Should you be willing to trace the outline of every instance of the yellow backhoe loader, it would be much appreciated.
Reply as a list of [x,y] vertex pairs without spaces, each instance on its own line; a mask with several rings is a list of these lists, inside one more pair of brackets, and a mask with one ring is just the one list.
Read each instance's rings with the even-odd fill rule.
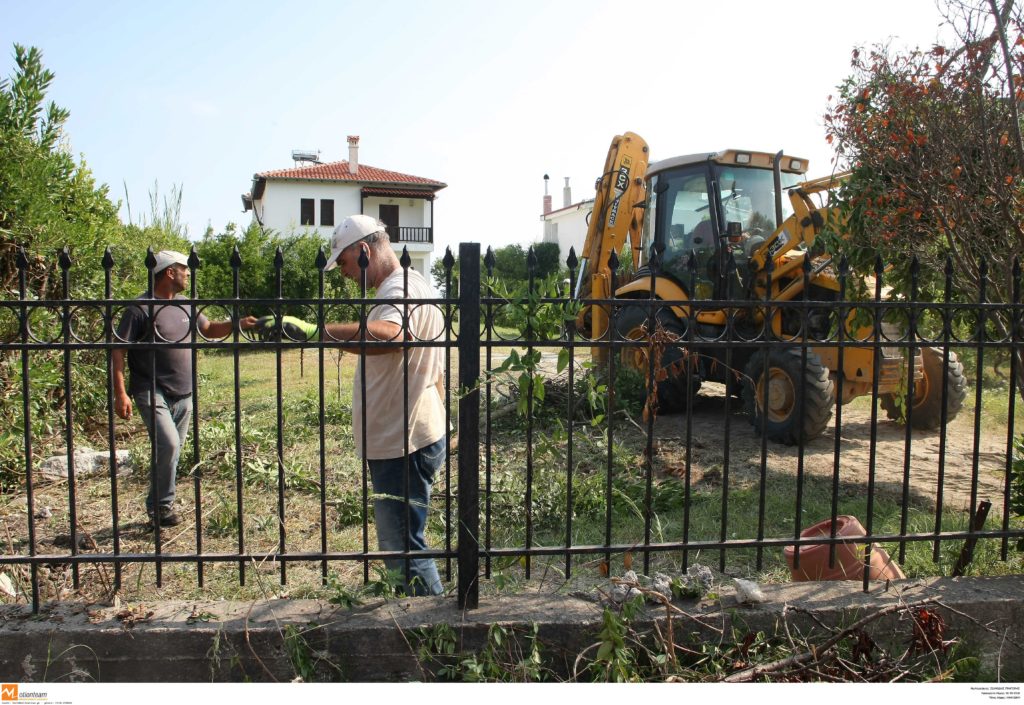
[[[911,410],[904,409],[908,385],[905,357],[908,348],[872,344],[879,333],[883,342],[901,339],[901,330],[890,323],[864,324],[852,302],[839,323],[840,284],[828,256],[812,254],[816,237],[828,226],[843,235],[846,226],[835,209],[815,202],[816,194],[827,195],[846,178],[846,174],[806,181],[807,160],[787,155],[733,149],[675,157],[649,164],[649,147],[638,135],[628,132],[613,139],[600,180],[582,255],[576,293],[582,299],[612,299],[611,253],[622,253],[628,239],[633,275],[614,290],[615,305],[587,305],[580,314],[579,329],[591,338],[649,340],[658,332],[657,408],[660,413],[679,412],[704,381],[724,383],[727,394],[742,397],[753,425],[774,441],[793,444],[819,436],[828,425],[839,389],[844,404],[877,388],[882,406],[891,418],[908,418],[915,428],[933,429],[958,414],[967,394],[963,368],[954,352],[931,347],[915,347]],[[653,345],[623,346],[621,360],[646,374]],[[866,346],[835,345],[838,340],[871,342]],[[599,360],[610,348],[601,345],[591,351]],[[661,264],[653,273],[650,260],[656,250]],[[709,341],[728,341],[728,345],[707,345]],[[944,375],[947,402],[942,409]]]

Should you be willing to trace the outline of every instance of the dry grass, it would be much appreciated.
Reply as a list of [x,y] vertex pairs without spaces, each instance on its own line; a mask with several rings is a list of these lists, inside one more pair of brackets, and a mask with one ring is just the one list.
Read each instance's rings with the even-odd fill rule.
[[[235,364],[232,356],[203,353],[199,363],[200,463],[192,466],[192,437],[179,470],[178,499],[185,523],[161,532],[161,554],[196,554],[201,541],[203,555],[279,552],[283,525],[286,552],[320,553],[322,527],[328,552],[356,552],[377,547],[371,516],[364,518],[361,463],[353,454],[350,412],[354,356],[325,352],[323,482],[320,463],[318,352],[289,350],[281,355],[281,463],[284,474],[283,512],[279,506],[278,463],[277,361],[274,352],[246,353],[238,359],[239,452],[235,446]],[[203,563],[201,587],[196,562],[162,562],[159,587],[154,562],[125,563],[119,593],[122,600],[188,599],[328,596],[319,560],[287,563],[284,585],[280,562],[247,563],[243,585],[237,560]],[[512,413],[496,418],[491,456],[492,546],[525,546],[526,435]],[[554,438],[551,418],[537,422],[532,450],[534,545],[562,546],[565,532],[565,441]],[[572,558],[573,585],[564,580],[565,557],[533,558],[528,582],[523,561],[511,558],[492,561],[492,579],[481,583],[483,590],[564,589],[643,567],[640,555],[619,554],[605,567],[600,553]],[[615,433],[612,543],[632,544],[644,541],[645,443],[642,432],[622,418]],[[605,539],[606,464],[609,454],[600,430],[580,427],[574,440],[574,544],[601,544]],[[683,536],[684,485],[677,471],[685,456],[671,451],[682,421],[676,418],[653,460],[653,541],[677,541]],[[717,442],[702,434],[693,459],[688,536],[693,540],[717,540],[721,525],[721,469],[715,458],[702,459]],[[111,480],[107,477],[78,479],[75,489],[75,510],[82,553],[114,553]],[[149,480],[145,469],[117,480],[117,523],[120,554],[153,554],[156,536],[147,528],[144,502]],[[49,506],[52,516],[34,520],[36,554],[67,555],[71,520],[67,482],[38,486],[34,499],[36,511]],[[730,538],[747,538],[757,534],[759,478],[735,465],[729,494]],[[792,473],[771,471],[765,513],[765,536],[787,536],[793,531]],[[28,521],[24,494],[0,495],[0,538],[9,554],[28,554]],[[788,574],[778,550],[766,552],[763,568],[756,568],[753,551],[730,552],[728,573],[784,581]],[[80,567],[78,599],[108,602],[114,594],[114,571],[111,565],[87,564]],[[450,475],[437,478],[427,540],[436,548],[445,547],[446,536],[445,500],[456,495],[454,456]],[[366,559],[331,561],[329,568],[336,583],[354,592],[377,575]],[[132,450],[139,468],[148,468],[149,445],[138,415],[129,422],[117,422],[118,445]],[[931,564],[928,543],[911,545],[910,574],[945,572],[956,557],[957,545],[945,544],[942,565]],[[42,571],[44,600],[75,595],[72,571],[55,563]],[[808,477],[804,501],[807,518],[829,515],[830,482]],[[876,532],[898,530],[898,491],[878,495]],[[864,486],[843,480],[839,512],[863,516]],[[982,542],[986,563],[976,573],[1020,570],[1020,555],[1008,563],[999,562],[992,542]],[[923,499],[913,505],[910,531],[930,531],[932,508]],[[679,569],[679,553],[654,555],[650,571]],[[93,436],[75,441],[106,449],[105,418],[94,424]],[[718,566],[718,550],[709,555],[691,553],[688,560]],[[752,432],[738,415],[734,420],[734,441]],[[53,453],[60,438],[35,444],[37,455]],[[27,569],[5,570],[26,586]],[[242,541],[238,535],[238,501],[242,503]],[[457,380],[457,355],[453,352],[451,379]],[[720,425],[720,413],[703,421]],[[957,526],[954,516],[943,528]]]
[[[278,494],[277,366],[275,353],[246,354],[239,358],[240,453],[235,448],[234,362],[230,356],[203,354],[199,363],[200,463],[193,465],[192,434],[179,467],[177,501],[184,523],[161,530],[161,554],[195,554],[201,542],[203,554],[278,552],[281,548],[280,526],[285,528],[284,550],[292,553],[321,552],[321,526],[325,527],[327,552],[374,550],[376,542],[371,516],[365,541],[362,514],[363,498],[360,463],[353,453],[350,422],[352,356],[343,356],[338,366],[334,353],[325,353],[325,400],[328,416],[325,426],[323,483],[321,479],[318,421],[317,351],[285,351],[281,361],[283,498]],[[313,592],[319,588],[322,576],[320,561],[287,564],[287,586],[280,585],[281,563],[248,564],[244,586],[239,586],[239,562],[205,562],[201,590],[196,563],[164,562],[161,567],[161,587],[157,587],[156,568],[153,562],[123,565],[121,596],[127,599],[187,598],[214,595],[238,598]],[[119,442],[132,451],[136,472],[117,479],[117,528],[120,554],[152,554],[157,540],[146,519],[149,444],[137,412],[129,422],[116,422]],[[108,476],[77,479],[74,504],[81,553],[114,553],[113,490]],[[38,485],[34,495],[34,508],[51,516],[35,520],[36,554],[67,554],[70,549],[70,500],[67,482]],[[0,502],[0,517],[9,553],[28,553],[27,505],[24,495],[5,495]],[[114,572],[111,565],[85,565],[81,567],[79,584],[85,597],[103,600],[113,590]],[[54,564],[44,580],[44,597],[65,596],[72,586],[71,571]],[[330,569],[352,585],[363,582],[364,561],[331,563]],[[105,431],[93,439],[76,439],[76,443],[105,449]],[[238,502],[242,502],[242,538],[238,534]],[[443,545],[443,534],[432,532],[433,545]]]

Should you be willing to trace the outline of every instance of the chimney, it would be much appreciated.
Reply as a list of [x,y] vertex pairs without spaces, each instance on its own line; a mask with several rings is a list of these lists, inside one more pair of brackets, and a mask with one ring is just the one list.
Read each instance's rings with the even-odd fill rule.
[[543,214],[549,214],[552,210],[552,201],[551,197],[548,193],[548,188],[549,176],[545,173],[544,178]]
[[359,135],[350,135],[347,137],[349,152],[349,173],[353,175],[358,175],[358,157]]
[[563,207],[568,207],[572,204],[571,195],[571,189],[569,185],[569,177],[565,177],[565,185],[563,189]]

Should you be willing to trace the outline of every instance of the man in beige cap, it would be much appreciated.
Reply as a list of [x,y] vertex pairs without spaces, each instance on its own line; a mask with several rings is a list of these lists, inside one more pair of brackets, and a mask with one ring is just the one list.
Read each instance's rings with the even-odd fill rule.
[[[182,521],[174,507],[177,462],[187,436],[192,410],[192,352],[189,348],[157,345],[151,350],[128,348],[129,386],[124,385],[125,349],[115,349],[112,354],[113,366],[114,410],[123,420],[131,417],[134,399],[149,433],[154,461],[146,506],[152,525],[174,526]],[[117,340],[125,342],[182,343],[191,341],[191,320],[195,319],[197,331],[207,338],[223,338],[233,331],[232,320],[211,322],[190,303],[152,303],[158,301],[188,302],[181,294],[188,287],[190,272],[187,256],[179,252],[166,250],[156,253],[153,274],[153,289],[136,298],[137,304],[126,307],[116,331]],[[256,325],[257,318],[249,316],[239,320],[240,330],[248,330]]]
[[[405,341],[442,341],[445,327],[437,305],[403,305],[403,299],[436,299],[433,289],[419,272],[402,267],[391,246],[384,224],[365,214],[347,217],[333,232],[326,272],[337,267],[342,275],[361,284],[363,271],[358,260],[366,255],[366,286],[376,288],[376,304],[367,312],[366,342],[389,341],[393,346],[367,347],[356,368],[353,390],[353,429],[357,453],[367,461],[373,485],[375,521],[380,551],[415,551],[428,549],[424,535],[432,483],[446,456],[443,353],[440,347],[400,345]],[[404,576],[404,588],[407,595],[437,595],[443,591],[434,559],[385,559],[386,567]],[[326,324],[323,340],[362,340],[360,322]],[[314,338],[317,326],[289,317],[281,320],[284,334],[299,340]],[[272,316],[259,322],[261,326],[274,326]]]

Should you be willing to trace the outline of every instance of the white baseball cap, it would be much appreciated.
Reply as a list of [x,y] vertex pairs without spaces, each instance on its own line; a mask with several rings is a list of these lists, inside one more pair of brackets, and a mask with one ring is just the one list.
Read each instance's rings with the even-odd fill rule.
[[180,252],[168,250],[163,250],[156,253],[155,258],[156,262],[153,271],[154,274],[158,274],[171,265],[176,264],[188,266],[188,257]]
[[353,215],[346,218],[333,232],[331,240],[331,252],[323,271],[330,271],[336,267],[338,257],[344,249],[370,235],[379,232],[386,232],[386,226],[374,218],[366,215]]

